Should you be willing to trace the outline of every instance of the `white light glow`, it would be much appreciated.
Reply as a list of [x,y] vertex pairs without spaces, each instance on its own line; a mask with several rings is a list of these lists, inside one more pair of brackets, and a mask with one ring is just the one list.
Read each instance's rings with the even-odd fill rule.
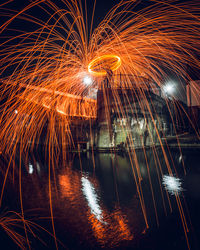
[[29,172],[28,170],[29,174],[32,174],[34,170],[33,166],[30,162],[29,165]]
[[143,118],[140,122],[139,120],[140,129],[143,129],[144,127],[144,120]]
[[88,85],[92,84],[92,78],[89,76],[85,76],[83,80],[84,84]]
[[82,185],[82,189],[83,193],[86,198],[88,202],[88,204],[91,210],[91,213],[95,215],[95,216],[100,222],[103,218],[102,211],[98,203],[98,198],[97,194],[93,185],[86,177],[82,177],[81,179]]
[[164,92],[167,94],[173,94],[175,89],[175,87],[173,83],[170,82],[166,84],[163,88]]
[[18,114],[18,111],[17,110],[13,111],[16,113],[14,114]]
[[36,162],[36,167],[39,174],[41,170],[40,167],[40,166],[38,162]]
[[165,187],[165,188],[169,193],[173,195],[176,194],[181,193],[179,192],[183,191],[182,187],[181,186],[182,182],[181,184],[181,179],[171,176],[167,175],[165,175],[163,176],[163,180],[162,182]]

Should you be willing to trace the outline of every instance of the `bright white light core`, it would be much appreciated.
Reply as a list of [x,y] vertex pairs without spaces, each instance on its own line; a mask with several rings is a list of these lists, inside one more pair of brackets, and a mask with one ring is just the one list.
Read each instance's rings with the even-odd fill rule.
[[164,92],[167,94],[173,94],[175,89],[175,87],[173,83],[167,83],[163,88]]
[[33,174],[34,169],[32,164],[30,162],[29,164],[29,171],[28,169],[29,174]]
[[100,222],[103,218],[102,211],[99,204],[97,203],[99,202],[97,192],[96,194],[95,188],[91,182],[85,177],[83,177],[81,178],[82,186],[82,190],[88,202],[88,204],[91,210],[91,213],[95,215],[95,216]]
[[87,85],[93,84],[92,83],[92,78],[88,76],[85,76],[83,80],[83,82]]
[[171,176],[167,175],[164,175],[163,178],[163,184],[168,192],[173,195],[178,194],[182,191],[183,191],[183,190],[181,186],[182,182],[181,184],[181,179]]

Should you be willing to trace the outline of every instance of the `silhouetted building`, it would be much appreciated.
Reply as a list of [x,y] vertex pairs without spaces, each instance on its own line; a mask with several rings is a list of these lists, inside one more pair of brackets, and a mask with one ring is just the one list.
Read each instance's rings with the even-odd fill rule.
[[189,115],[191,120],[190,129],[190,130],[194,132],[198,132],[200,129],[200,101],[199,97],[200,91],[200,80],[196,81],[190,81],[187,86],[186,88],[187,90],[187,103],[189,110]]
[[137,147],[155,145],[161,143],[161,138],[174,133],[176,129],[172,122],[174,115],[173,105],[171,100],[166,100],[160,96],[160,90],[156,91],[152,89],[147,85],[143,83],[139,87],[132,85],[132,88],[112,88],[107,86],[107,85],[98,90],[97,97],[97,121],[94,133],[94,143],[98,149],[117,147]]

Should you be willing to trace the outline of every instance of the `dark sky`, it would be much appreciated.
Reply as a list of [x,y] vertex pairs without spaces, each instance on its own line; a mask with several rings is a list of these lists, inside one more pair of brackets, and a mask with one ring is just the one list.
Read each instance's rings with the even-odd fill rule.
[[[95,25],[99,25],[98,24],[104,17],[112,7],[116,4],[120,2],[120,0],[96,0],[95,17]],[[7,8],[20,11],[21,10],[31,2],[27,0],[14,0],[9,4],[8,4],[3,7],[7,7]],[[88,13],[92,13],[94,2],[94,0],[87,0],[88,12]],[[58,4],[59,7],[61,7],[65,8],[65,6],[60,4],[62,2],[59,0],[52,0],[53,3]],[[38,13],[38,8],[33,8],[31,14],[37,16],[39,12]],[[5,2],[7,2],[7,0],[2,0]],[[81,1],[84,3],[84,0]]]
[[[94,21],[94,27],[98,26],[99,22],[102,21],[105,16],[113,6],[120,2],[120,0],[96,0],[95,16]],[[4,6],[7,8],[19,11],[21,10],[30,3],[30,0],[14,0],[9,4]],[[44,12],[40,12],[38,8],[34,8],[30,11],[26,13],[28,13],[34,16],[36,16],[44,20],[45,16]],[[138,4],[136,10],[142,9],[148,5],[153,2],[150,0],[138,0],[136,1]],[[89,16],[92,12],[93,8],[94,0],[86,0],[87,2]],[[61,8],[65,9],[65,5],[61,4],[62,0],[50,0]],[[171,1],[174,2],[185,2],[185,0],[180,0],[182,1]],[[84,4],[85,0],[81,0],[84,6]],[[3,2],[7,2],[9,0],[3,0]],[[199,1],[197,0],[192,0],[195,1]],[[0,18],[0,22],[2,22],[1,20]],[[90,20],[90,19],[91,18],[87,19]]]
[[[120,2],[120,0],[96,0],[95,18],[93,28],[97,27],[100,22],[114,5]],[[32,31],[38,28],[38,25],[37,27],[29,23],[25,23],[24,21],[14,21],[12,25],[10,25],[10,28],[27,31]],[[27,6],[30,1],[28,0],[13,0],[10,4],[3,6],[6,8],[12,9],[18,11],[22,10],[25,6]],[[45,21],[50,17],[46,15],[44,11],[40,11],[37,6],[37,8],[33,8],[32,10],[27,12],[27,13],[40,19]],[[147,6],[151,1],[149,0],[138,0],[138,5],[136,9],[134,10],[140,10]],[[92,13],[94,0],[87,0],[88,12],[88,13]],[[64,9],[66,5],[61,5],[59,4],[63,1],[59,0],[50,0],[57,5],[57,3],[59,7]],[[0,37],[0,42],[4,40],[3,35],[5,34],[1,34]],[[4,22],[5,18],[3,19],[1,15],[0,18],[0,23]],[[15,32],[13,31],[14,32],[8,31],[11,32],[9,35],[15,36]],[[192,0],[198,3],[199,0]],[[187,2],[184,0],[180,1],[178,2]],[[3,0],[4,1],[2,2],[7,2],[9,0]],[[171,3],[176,2],[178,1],[171,1]],[[80,0],[83,2],[84,4],[84,0]],[[90,20],[90,18],[87,19]]]

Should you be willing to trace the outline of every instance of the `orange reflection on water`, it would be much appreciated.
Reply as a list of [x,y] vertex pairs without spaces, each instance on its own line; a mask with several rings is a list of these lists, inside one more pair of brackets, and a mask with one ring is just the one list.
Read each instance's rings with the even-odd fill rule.
[[[65,170],[65,174],[59,175],[59,189],[61,193],[62,198],[67,198],[67,202],[71,202],[70,206],[76,215],[74,219],[79,221],[79,226],[86,228],[89,222],[93,235],[96,239],[101,245],[105,245],[111,247],[117,246],[121,241],[129,241],[133,239],[133,235],[128,225],[126,217],[119,208],[114,208],[112,212],[109,211],[102,202],[99,196],[97,190],[100,188],[96,180],[90,177],[83,175],[82,176],[77,172],[72,171],[68,169],[69,170]],[[64,202],[62,206],[65,206]],[[72,205],[75,204],[75,206]]]
[[108,247],[113,247],[118,246],[120,242],[125,241],[129,241],[133,239],[133,235],[130,230],[124,215],[123,215],[121,211],[117,210],[111,213],[110,214],[106,208],[103,211],[105,220],[104,222],[100,221],[92,214],[88,214],[88,218],[90,223],[91,223],[92,228],[95,238],[103,245],[110,246]]
[[116,224],[116,230],[118,230],[120,234],[121,235],[119,235],[121,239],[126,240],[132,240],[133,238],[133,236],[130,231],[129,226],[128,228],[126,217],[125,219],[121,212],[122,211],[116,211],[113,215],[115,219],[118,224]]
[[89,213],[88,214],[88,219],[91,224],[93,232],[93,233],[95,237],[98,241],[99,242],[104,245],[107,240],[106,241],[108,234],[107,236],[105,225],[103,225],[103,223],[96,218],[93,214]]

